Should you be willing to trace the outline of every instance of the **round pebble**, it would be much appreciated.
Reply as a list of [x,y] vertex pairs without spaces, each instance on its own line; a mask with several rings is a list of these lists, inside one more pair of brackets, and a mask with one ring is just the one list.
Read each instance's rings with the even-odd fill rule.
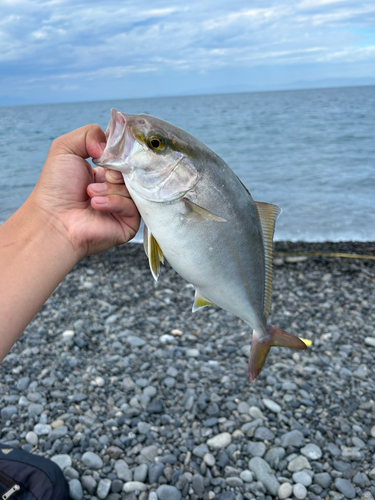
[[284,500],[288,498],[292,495],[293,489],[292,485],[290,483],[286,482],[285,482],[280,485],[280,486],[277,493],[278,497],[280,500]]
[[307,491],[306,487],[302,484],[300,483],[296,483],[298,484],[293,485],[293,494],[296,498],[298,500],[303,500],[305,499],[307,495]]

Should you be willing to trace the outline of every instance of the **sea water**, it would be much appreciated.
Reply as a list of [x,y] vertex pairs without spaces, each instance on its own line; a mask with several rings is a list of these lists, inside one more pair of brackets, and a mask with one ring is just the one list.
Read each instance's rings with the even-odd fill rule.
[[55,137],[89,123],[98,123],[104,130],[109,122],[111,108],[128,113],[148,113],[173,123],[189,132],[201,140],[226,161],[247,187],[255,200],[276,204],[283,209],[277,224],[275,238],[279,240],[329,241],[352,240],[368,241],[375,240],[375,87],[357,87],[175,97],[167,97],[25,106],[0,107],[0,223],[4,222],[26,199],[38,179],[51,142]]

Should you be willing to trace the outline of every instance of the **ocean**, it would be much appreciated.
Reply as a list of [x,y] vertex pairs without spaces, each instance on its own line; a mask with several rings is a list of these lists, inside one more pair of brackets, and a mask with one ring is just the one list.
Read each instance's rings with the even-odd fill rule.
[[36,183],[52,140],[58,136],[83,125],[95,122],[105,129],[109,120],[111,107],[127,113],[148,113],[173,123],[199,138],[226,161],[247,187],[255,200],[276,204],[283,209],[277,223],[275,239],[297,241],[375,241],[375,86],[358,87],[175,97],[166,97],[41,105],[0,107],[0,223],[4,222],[25,200]]

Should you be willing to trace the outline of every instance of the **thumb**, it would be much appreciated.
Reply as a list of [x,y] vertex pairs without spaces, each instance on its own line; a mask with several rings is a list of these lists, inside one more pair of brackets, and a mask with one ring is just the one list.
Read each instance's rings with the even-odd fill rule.
[[50,150],[50,154],[71,154],[85,159],[89,157],[95,158],[99,158],[102,154],[106,141],[106,136],[102,129],[96,124],[90,124],[77,129],[55,139],[52,144]]

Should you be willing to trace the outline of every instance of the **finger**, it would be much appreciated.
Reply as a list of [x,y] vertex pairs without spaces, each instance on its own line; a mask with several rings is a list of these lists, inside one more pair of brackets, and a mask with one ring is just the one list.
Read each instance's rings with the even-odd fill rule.
[[97,167],[93,169],[95,183],[104,183],[106,180],[106,175],[105,177],[106,169],[102,167]]
[[105,196],[93,197],[91,200],[91,204],[94,209],[102,212],[113,213],[118,215],[122,217],[139,217],[138,211],[133,201],[129,198],[117,195],[112,195],[110,196]]
[[124,182],[123,176],[121,172],[109,169],[107,169],[105,173],[105,178],[108,182],[116,184],[123,184]]
[[105,183],[98,183],[90,184],[87,188],[87,193],[90,197],[99,196],[119,195],[120,196],[130,198],[130,196],[125,184],[116,184],[104,182]]
[[85,159],[89,157],[98,158],[101,156],[106,144],[106,136],[102,129],[97,124],[90,124],[63,135],[54,140],[50,150],[51,154],[72,154],[81,157]]

